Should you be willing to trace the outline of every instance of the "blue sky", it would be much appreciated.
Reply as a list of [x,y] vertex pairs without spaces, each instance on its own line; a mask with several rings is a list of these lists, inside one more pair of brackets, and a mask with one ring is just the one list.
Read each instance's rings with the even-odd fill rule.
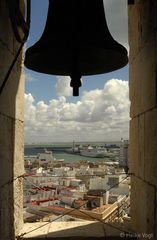
[[[47,104],[48,103],[50,99],[58,97],[57,96],[55,86],[57,80],[56,76],[48,75],[35,72],[34,72],[30,70],[25,70],[27,74],[31,74],[33,81],[26,81],[25,88],[25,92],[28,93],[32,93],[36,101],[44,100]],[[74,102],[78,101],[83,91],[89,91],[97,88],[102,89],[105,83],[105,82],[109,80],[109,79],[116,78],[124,80],[128,80],[128,66],[124,68],[107,74],[103,74],[95,76],[89,76],[83,77],[83,86],[79,89],[80,95],[79,97],[68,97],[69,101]]]
[[[57,131],[59,131],[58,125],[67,123],[67,115],[63,121],[61,115],[58,120],[54,120],[59,122],[58,123],[56,130],[58,133],[53,139],[45,133],[40,136],[40,134],[43,130],[44,133],[45,124],[44,120],[42,124],[37,117],[37,112],[39,112],[39,104],[40,106],[41,112],[45,110],[48,116],[49,115],[48,110],[50,107],[50,102],[55,101],[62,102],[63,109],[61,110],[61,105],[59,105],[58,110],[56,107],[56,111],[60,111],[66,108],[71,109],[68,111],[74,111],[75,105],[77,110],[79,102],[83,103],[88,101],[92,92],[93,98],[97,96],[99,88],[99,94],[108,94],[104,88],[105,84],[110,83],[110,87],[113,86],[120,87],[116,84],[122,84],[122,87],[125,87],[123,81],[128,81],[128,66],[116,71],[106,74],[84,77],[83,78],[83,85],[80,89],[80,97],[74,97],[67,95],[63,95],[65,102],[64,103],[59,99],[62,95],[61,93],[59,96],[55,86],[59,80],[56,76],[38,73],[25,68],[26,79],[25,84],[26,101],[25,126],[26,132],[25,130],[26,141],[38,141],[38,137],[43,141],[61,141],[62,137],[62,134]],[[110,31],[114,38],[118,41],[123,45],[128,48],[127,31],[127,17],[126,0],[118,0],[119,4],[117,4],[117,0],[104,0],[107,20]],[[37,41],[38,41],[44,29],[46,21],[48,5],[48,0],[33,0],[32,3],[31,25],[29,38],[26,45],[27,48],[33,45]],[[68,120],[70,124],[72,121],[76,128],[80,129],[83,124],[83,121],[80,116],[74,117],[76,118]],[[75,134],[68,129],[66,133],[68,138],[64,139],[68,141],[74,140],[71,138],[75,138]],[[108,140],[116,140],[124,133],[119,133],[118,136],[116,132],[112,134],[112,139]],[[34,117],[31,123],[32,117],[28,116],[32,113],[29,109],[33,109],[33,115]],[[97,136],[94,140],[99,139],[99,131],[96,130]],[[114,104],[112,102],[111,106],[107,105],[107,108],[112,108]],[[94,116],[89,121],[89,123],[94,121]],[[127,130],[125,129],[125,136],[123,137],[127,137]],[[48,122],[49,121],[50,123],[52,119],[49,119],[47,115]],[[114,82],[110,80],[118,79]],[[40,126],[38,130],[36,126]],[[100,134],[100,138],[102,138],[102,134]],[[128,99],[126,99],[127,103],[128,106]],[[118,80],[122,81],[123,82],[118,82]],[[128,122],[128,116],[127,118],[127,124]],[[87,124],[85,128],[88,128]],[[111,136],[108,133],[107,136]],[[75,104],[73,107],[72,103]],[[92,127],[90,127],[91,132]],[[42,101],[43,105],[41,103]]]

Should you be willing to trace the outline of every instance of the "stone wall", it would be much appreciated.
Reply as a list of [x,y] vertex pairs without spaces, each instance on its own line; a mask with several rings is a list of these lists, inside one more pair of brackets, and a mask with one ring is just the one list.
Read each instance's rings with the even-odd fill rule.
[[129,72],[130,86],[131,114],[130,131],[130,170],[133,174],[132,179],[131,207],[132,225],[133,228],[136,232],[141,234],[141,240],[144,233],[153,234],[152,239],[157,239],[157,204],[156,200],[157,188],[157,1],[151,0],[135,0],[135,5],[129,5],[129,33],[130,55],[130,68]]
[[[16,63],[4,89],[0,97],[0,239],[7,240],[15,239],[15,235],[19,232],[23,223],[23,215],[22,209],[23,205],[22,178],[16,178],[24,172],[23,165],[23,110],[24,88],[24,83],[22,59],[22,53],[21,53]],[[15,39],[10,22],[8,10],[7,1],[0,0],[0,87],[14,58],[16,53],[20,46]],[[16,180],[12,182],[13,179],[17,179]]]

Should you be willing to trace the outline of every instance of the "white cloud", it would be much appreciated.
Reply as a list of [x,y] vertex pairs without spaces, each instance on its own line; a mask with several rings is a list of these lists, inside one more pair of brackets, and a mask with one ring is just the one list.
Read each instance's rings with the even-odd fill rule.
[[34,141],[38,142],[47,141],[71,141],[74,139],[77,141],[82,140],[86,141],[93,140],[119,140],[121,137],[128,138],[129,118],[129,109],[128,86],[128,82],[116,79],[110,79],[105,85],[103,89],[96,89],[88,92],[84,92],[81,100],[75,103],[69,103],[63,95],[57,99],[52,99],[47,105],[42,101],[35,103],[33,96],[30,94],[25,94],[25,135],[26,141]]
[[[30,128],[35,126],[36,122],[36,108],[34,103],[34,99],[32,95],[29,93],[30,94],[25,94],[25,123],[26,131],[30,132],[29,131]],[[31,123],[31,127],[30,125]]]
[[72,88],[70,86],[70,81],[71,81],[69,76],[58,76],[57,78],[57,82],[55,86],[57,95],[60,96],[72,96]]

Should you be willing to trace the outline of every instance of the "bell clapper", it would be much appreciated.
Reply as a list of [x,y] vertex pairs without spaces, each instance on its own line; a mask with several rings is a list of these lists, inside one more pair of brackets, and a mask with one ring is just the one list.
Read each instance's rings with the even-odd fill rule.
[[75,72],[70,75],[71,79],[70,85],[73,89],[73,96],[79,96],[79,87],[83,86],[82,85],[81,80],[81,75]]

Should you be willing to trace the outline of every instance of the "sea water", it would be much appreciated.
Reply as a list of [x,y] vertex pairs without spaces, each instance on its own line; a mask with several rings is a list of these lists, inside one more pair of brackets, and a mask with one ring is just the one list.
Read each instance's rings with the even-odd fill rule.
[[[24,155],[36,155],[39,153],[43,153],[46,151],[44,150],[52,151],[53,153],[54,158],[59,159],[64,159],[65,163],[69,163],[85,160],[92,162],[103,161],[110,161],[114,160],[106,157],[102,158],[96,158],[81,156],[78,154],[70,154],[66,152],[66,150],[72,148],[73,144],[74,143],[54,143],[52,144],[39,144],[25,145],[24,151]],[[114,146],[120,146],[120,142],[105,142],[107,143],[101,142],[93,142],[91,143],[79,142],[78,145],[85,145],[87,146],[89,144],[93,146],[100,146],[107,147],[111,145]]]

